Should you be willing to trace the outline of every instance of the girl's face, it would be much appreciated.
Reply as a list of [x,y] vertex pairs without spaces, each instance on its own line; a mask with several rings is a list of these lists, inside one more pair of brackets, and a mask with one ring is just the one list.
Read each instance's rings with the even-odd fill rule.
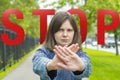
[[66,45],[70,45],[72,43],[74,35],[74,30],[72,26],[69,21],[70,20],[66,20],[65,23],[64,21],[60,28],[54,35],[57,45],[65,46]]

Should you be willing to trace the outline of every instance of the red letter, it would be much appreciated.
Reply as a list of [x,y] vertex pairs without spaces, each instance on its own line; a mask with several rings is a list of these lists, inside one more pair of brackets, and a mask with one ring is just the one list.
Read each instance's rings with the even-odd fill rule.
[[15,14],[18,20],[19,19],[23,19],[23,15],[22,12],[16,9],[9,9],[5,11],[2,16],[2,24],[7,28],[15,32],[16,32],[16,39],[14,40],[10,39],[7,33],[3,33],[1,36],[2,40],[5,44],[12,45],[16,45],[20,43],[24,40],[24,30],[18,25],[13,23],[9,20],[9,16],[12,14]]
[[87,31],[87,19],[85,14],[82,10],[76,9],[72,9],[68,11],[72,14],[78,14],[80,21],[80,32],[82,39],[82,41],[83,43],[86,39]]
[[40,17],[40,43],[41,45],[44,41],[46,36],[47,30],[47,15],[54,15],[55,11],[52,9],[43,9],[41,10],[33,10],[32,14],[35,15],[39,15]]
[[[118,13],[112,10],[98,10],[98,30],[97,28],[98,32],[98,44],[104,44],[104,32],[107,30],[113,30],[117,28],[119,23],[119,15],[117,14]],[[104,20],[104,18],[106,14],[107,14],[111,15],[112,19],[112,23],[108,25],[105,25]]]

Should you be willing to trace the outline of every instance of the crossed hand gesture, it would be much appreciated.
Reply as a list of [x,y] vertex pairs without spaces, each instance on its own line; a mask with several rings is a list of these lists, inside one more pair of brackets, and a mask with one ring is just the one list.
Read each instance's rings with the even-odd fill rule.
[[49,62],[48,61],[47,67],[48,71],[52,70],[65,69],[72,71],[80,71],[84,70],[85,66],[85,65],[79,56],[76,54],[79,49],[79,48],[78,44],[73,44],[69,46],[63,46],[65,47],[59,46],[56,45],[53,50],[55,54],[54,58]]

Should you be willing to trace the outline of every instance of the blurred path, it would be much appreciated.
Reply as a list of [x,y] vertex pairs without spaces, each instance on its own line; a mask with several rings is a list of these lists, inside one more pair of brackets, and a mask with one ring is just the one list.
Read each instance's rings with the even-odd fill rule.
[[32,58],[34,54],[31,55],[31,56],[22,63],[19,65],[21,66],[19,66],[8,74],[7,76],[2,79],[3,80],[40,80],[39,76],[35,74],[32,70]]

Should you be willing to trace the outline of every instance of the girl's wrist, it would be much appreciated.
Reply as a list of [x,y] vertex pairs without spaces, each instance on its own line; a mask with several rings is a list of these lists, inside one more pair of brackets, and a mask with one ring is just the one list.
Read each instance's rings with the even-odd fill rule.
[[85,68],[85,64],[82,62],[80,66],[80,70],[78,71],[83,71]]
[[52,60],[48,62],[46,66],[47,70],[49,71],[54,70],[54,67],[52,63]]

